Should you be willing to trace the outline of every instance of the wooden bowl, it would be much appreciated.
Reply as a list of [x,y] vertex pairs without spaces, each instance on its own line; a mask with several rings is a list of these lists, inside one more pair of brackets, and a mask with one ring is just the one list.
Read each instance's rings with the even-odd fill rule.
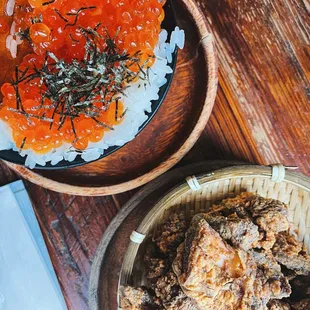
[[148,281],[145,276],[145,268],[143,260],[146,246],[151,239],[157,235],[158,228],[171,214],[183,212],[188,222],[194,215],[206,211],[214,204],[226,198],[233,197],[243,192],[253,192],[267,198],[278,199],[288,205],[288,220],[298,228],[298,239],[304,243],[310,254],[310,218],[308,215],[310,211],[310,179],[303,175],[292,172],[286,172],[285,178],[281,181],[272,181],[276,177],[277,171],[282,171],[274,167],[271,175],[271,167],[255,166],[236,166],[215,171],[211,173],[199,175],[195,178],[199,185],[198,187],[189,179],[170,191],[149,211],[135,231],[145,237],[141,244],[131,241],[125,253],[122,268],[120,273],[119,284],[124,285],[129,284],[138,287],[142,285],[147,285]]
[[[167,83],[160,88],[158,94],[159,98],[152,101],[151,112],[146,113],[147,117],[146,121],[139,127],[138,135],[147,125],[151,121],[163,102],[166,96],[172,81],[177,60],[177,55],[178,49],[172,54],[172,61],[169,65],[173,72],[172,74],[166,74]],[[89,162],[84,161],[81,156],[82,155],[77,155],[74,161],[71,162],[64,160],[61,161],[55,165],[53,165],[49,162],[44,166],[37,164],[35,169],[50,170],[55,170],[68,168],[80,166],[88,164]],[[174,12],[170,1],[168,0],[164,7],[165,11],[165,19],[162,24],[162,28],[167,30],[169,35],[174,30],[176,26],[176,22]],[[19,153],[13,150],[2,150],[0,153],[0,158],[14,164],[25,165],[26,157],[22,157]],[[111,146],[105,150],[99,159],[104,158],[115,152],[124,146],[124,145],[120,146]],[[13,69],[9,66],[10,67],[5,69],[9,72]],[[1,82],[7,82],[5,79]],[[9,56],[11,61],[12,57]]]
[[217,64],[213,39],[203,14],[194,0],[174,0],[174,6],[178,25],[186,31],[186,45],[184,50],[179,52],[176,70],[169,92],[161,107],[151,122],[134,140],[116,152],[101,160],[79,167],[56,171],[31,171],[24,167],[9,163],[6,164],[22,176],[30,181],[55,191],[78,195],[109,195],[132,189],[142,185],[162,174],[173,166],[190,150],[197,140],[205,127],[211,113],[215,98],[217,86]]

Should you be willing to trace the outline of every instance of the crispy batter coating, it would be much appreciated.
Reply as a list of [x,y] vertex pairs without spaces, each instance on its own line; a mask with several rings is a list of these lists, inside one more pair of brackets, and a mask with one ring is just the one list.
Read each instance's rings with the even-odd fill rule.
[[186,224],[184,214],[172,214],[168,219],[168,220],[163,223],[160,235],[154,240],[161,252],[166,255],[175,255],[177,247],[183,242],[185,236],[186,228]]
[[298,302],[292,304],[292,310],[309,310],[310,308],[310,299],[306,299],[302,300]]
[[283,301],[279,300],[271,300],[268,304],[268,309],[271,310],[291,310],[291,308],[289,304]]
[[248,207],[254,219],[254,223],[256,223],[259,227],[265,231],[271,231],[276,234],[280,232],[288,230],[289,226],[287,214],[287,205],[277,200],[271,199],[267,199],[257,195],[247,203],[250,205]]
[[167,310],[197,310],[197,309],[193,304],[191,300],[184,294],[183,293],[183,297],[177,297],[172,300],[172,301],[165,304],[164,305],[164,309]]
[[158,278],[164,275],[168,271],[170,267],[168,259],[161,254],[157,246],[153,243],[151,243],[147,245],[146,251],[144,256],[144,260],[146,271],[146,277],[153,282]]
[[221,205],[213,206],[208,213],[211,216],[221,215],[227,217],[233,215],[241,219],[251,222],[257,226],[259,230],[259,237],[258,243],[255,236],[253,246],[267,249],[271,249],[276,240],[276,235],[280,232],[288,230],[289,226],[287,218],[287,206],[283,203],[277,200],[264,198],[260,196],[245,192],[236,197],[223,200],[220,204]]
[[222,202],[218,205],[213,206],[211,210],[213,212],[220,212],[222,215],[227,216],[231,215],[231,214],[235,213],[237,214],[239,218],[246,219],[250,218],[250,214],[248,208],[247,210],[248,202],[254,199],[255,195],[251,193],[245,192],[233,198],[230,198],[222,200]]
[[179,294],[180,288],[178,283],[177,278],[173,272],[169,271],[167,274],[157,280],[155,287],[156,298],[157,297],[164,302],[169,301],[175,296]]
[[274,256],[278,262],[286,267],[291,270],[295,271],[299,275],[310,275],[310,256],[306,254],[306,252],[303,247],[303,245],[292,236],[291,236],[286,232],[282,232],[277,235],[276,242],[273,247],[272,250]]
[[205,218],[212,228],[218,232],[223,239],[231,242],[233,246],[246,251],[252,248],[257,244],[260,237],[258,229],[259,228],[248,219],[243,219],[238,216],[236,212],[227,217],[220,215],[206,215]]
[[281,271],[281,266],[277,262],[273,256],[271,251],[264,250],[258,251],[254,250],[250,253],[257,265],[255,286],[256,290],[260,290],[260,297],[263,301],[263,304],[266,304],[265,300],[274,299],[281,299],[290,296],[291,292],[291,288],[288,280]]
[[138,288],[134,288],[130,286],[121,286],[119,290],[120,298],[120,307],[125,310],[140,310],[157,309],[155,304],[154,303],[153,298],[146,289]]
[[255,263],[247,253],[243,251],[234,249],[225,242],[220,236],[208,223],[202,215],[196,215],[193,219],[190,227],[186,235],[185,242],[178,249],[178,253],[173,264],[173,269],[177,276],[181,287],[186,295],[190,297],[194,302],[198,309],[232,309],[252,309],[246,306],[252,306],[252,300],[256,266]]
[[171,269],[166,275],[158,279],[155,285],[155,292],[157,299],[157,303],[165,309],[174,310],[195,310],[196,308],[188,297],[184,293],[181,288],[179,284],[176,276]]
[[167,260],[159,258],[150,258],[148,261],[146,270],[147,274],[147,278],[151,280],[156,279],[162,276],[166,273],[169,266],[168,265]]

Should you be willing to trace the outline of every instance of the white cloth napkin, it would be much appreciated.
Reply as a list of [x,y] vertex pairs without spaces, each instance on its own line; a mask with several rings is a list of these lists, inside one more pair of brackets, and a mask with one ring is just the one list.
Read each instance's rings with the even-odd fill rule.
[[37,221],[27,193],[23,185],[22,181],[18,181],[0,188],[0,310],[62,310],[67,309],[41,233],[39,226]]

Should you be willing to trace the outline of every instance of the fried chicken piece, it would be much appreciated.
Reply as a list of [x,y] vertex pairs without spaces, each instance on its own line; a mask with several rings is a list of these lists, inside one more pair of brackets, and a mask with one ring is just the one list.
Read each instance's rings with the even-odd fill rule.
[[184,293],[182,298],[179,296],[173,299],[172,301],[165,304],[164,305],[164,309],[167,310],[197,310],[197,309],[193,304],[191,300],[190,300]]
[[253,250],[249,252],[251,256],[254,260],[257,266],[255,278],[253,285],[253,289],[252,304],[255,305],[252,309],[266,309],[266,306],[270,299],[279,299],[290,296],[291,289],[288,281],[281,272],[281,267],[275,260],[270,251],[255,251]]
[[256,195],[247,201],[246,205],[248,209],[251,214],[254,223],[259,226],[260,230],[261,240],[258,247],[260,247],[268,250],[272,248],[276,240],[276,235],[280,232],[288,230],[289,224],[287,217],[287,205],[277,200],[264,198]]
[[227,217],[233,214],[235,214],[241,219],[251,219],[251,216],[247,209],[246,210],[248,200],[253,199],[254,195],[254,194],[246,192],[243,193],[233,198],[230,198],[222,200],[220,204],[216,205],[213,205],[207,213],[209,215],[214,215],[212,216],[221,215]]
[[173,259],[175,255],[177,247],[184,241],[186,229],[186,225],[185,218],[183,213],[179,214],[172,214],[163,224],[161,228],[161,234],[154,240],[157,245],[162,253],[168,256],[172,256]]
[[125,310],[143,310],[158,309],[154,302],[153,298],[146,289],[140,288],[134,288],[130,286],[121,286],[119,290],[120,298],[120,307]]
[[169,301],[175,296],[179,294],[180,292],[180,288],[176,275],[171,271],[170,270],[167,274],[162,277],[158,279],[155,285],[155,291],[156,297],[160,298],[160,300],[165,301],[163,302]]
[[283,274],[281,271],[281,266],[277,262],[273,256],[271,252],[266,250],[258,251],[253,250],[249,253],[257,264],[257,269],[255,285],[255,291],[260,291],[260,298],[263,302],[264,306],[270,299],[281,299],[290,296],[291,292],[291,288],[287,278]]
[[310,299],[305,299],[303,300],[302,300],[298,302],[292,304],[291,306],[293,310],[309,310],[310,308]]
[[283,265],[287,268],[294,271],[299,275],[310,275],[310,256],[306,254],[306,252],[301,242],[297,241],[295,237],[291,236],[286,232],[282,232],[277,235],[276,242],[272,248],[272,252],[274,256],[279,263]]
[[219,234],[208,224],[203,215],[195,215],[187,233],[185,241],[178,249],[178,253],[173,263],[173,269],[178,278],[181,287],[185,294],[193,300],[198,309],[214,309],[218,310],[225,309],[238,309],[246,301],[242,298],[247,295],[247,288],[250,289],[253,285],[254,277],[250,275],[255,268],[250,262],[251,260],[245,252],[235,250],[224,242]]
[[150,258],[148,261],[148,263],[146,269],[146,277],[150,280],[156,279],[164,275],[167,271],[169,267],[167,260],[158,258]]
[[291,308],[289,304],[283,301],[279,300],[271,300],[268,304],[268,309],[271,310],[291,310]]
[[225,199],[218,205],[213,206],[207,214],[220,214],[224,216],[228,216],[234,213],[236,213],[239,218],[244,219],[252,219],[262,230],[267,231],[272,231],[275,233],[288,230],[289,226],[287,215],[287,205],[278,200],[271,199],[262,197],[248,192],[244,192],[234,198]]
[[269,250],[272,248],[276,241],[276,234],[272,231],[264,231],[260,230],[260,240],[257,245],[257,247],[262,249]]
[[144,261],[146,269],[146,276],[149,280],[154,281],[158,278],[162,276],[169,270],[171,263],[169,263],[168,259],[163,257],[156,245],[154,243],[150,243],[146,248],[146,252],[144,256]]
[[288,230],[289,227],[287,211],[287,205],[278,200],[264,198],[257,195],[248,202],[250,211],[254,219],[254,221],[259,227],[265,231],[271,231],[275,233],[275,234],[284,231]]
[[171,269],[166,275],[158,279],[155,285],[155,293],[157,298],[156,302],[160,305],[165,309],[170,310],[195,310],[195,307],[191,301],[183,292],[179,284],[176,276]]
[[238,217],[237,212],[226,217],[219,215],[206,215],[205,218],[212,228],[218,232],[223,239],[231,242],[233,246],[246,251],[252,248],[258,243],[259,237],[258,227],[249,220],[247,219],[243,219]]
[[287,206],[278,200],[268,199],[251,193],[245,192],[236,197],[223,200],[218,206],[213,206],[208,213],[213,216],[218,215],[226,216],[227,217],[233,214],[237,215],[241,219],[251,221],[259,227],[260,236],[259,239],[258,247],[266,249],[271,249],[276,240],[276,236],[279,232],[287,230],[289,224],[287,218]]
[[266,278],[263,272],[258,268],[255,281],[253,286],[254,296],[256,303],[260,305],[260,309],[264,309],[270,299],[275,299],[289,296],[291,292],[290,286],[286,278],[282,276],[277,276],[274,278]]

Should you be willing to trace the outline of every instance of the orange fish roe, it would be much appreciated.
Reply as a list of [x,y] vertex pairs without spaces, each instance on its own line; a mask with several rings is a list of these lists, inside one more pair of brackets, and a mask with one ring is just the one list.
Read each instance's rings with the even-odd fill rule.
[[[158,40],[158,36],[160,31],[160,24],[164,18],[164,13],[163,6],[166,0],[78,0],[74,1],[70,0],[57,0],[53,1],[45,0],[29,0],[29,2],[17,8],[14,19],[16,23],[16,28],[22,30],[30,26],[30,37],[34,44],[34,51],[38,54],[44,54],[46,50],[53,51],[57,57],[63,58],[69,61],[75,58],[79,58],[83,57],[85,41],[79,27],[87,28],[88,27],[93,28],[98,27],[97,32],[103,35],[107,30],[111,37],[117,35],[116,44],[131,54],[139,50],[143,53],[153,54],[153,50]],[[32,22],[39,21],[37,25]]]
[[[130,55],[140,52],[139,65],[132,66],[131,70],[137,72],[141,66],[147,62],[147,66],[151,66],[154,62],[153,51],[157,43],[160,30],[160,25],[164,17],[163,6],[166,0],[30,0],[19,0],[15,9],[14,20],[16,24],[16,30],[22,34],[23,38],[30,40],[34,52],[25,56],[14,76],[19,81],[14,84],[6,83],[2,85],[1,90],[3,97],[3,102],[0,108],[0,118],[8,123],[12,130],[14,141],[17,147],[27,150],[31,149],[38,154],[44,154],[60,146],[63,142],[69,143],[78,150],[85,150],[90,142],[99,142],[103,137],[105,132],[122,121],[120,116],[124,114],[124,107],[121,101],[113,100],[106,106],[99,102],[103,96],[98,96],[98,113],[94,119],[82,113],[77,116],[64,118],[58,111],[55,115],[55,104],[43,95],[49,88],[35,73],[45,64],[47,52],[51,52],[58,59],[63,59],[66,63],[70,63],[74,60],[83,61],[85,54],[85,47],[87,40],[83,29],[93,29],[101,36],[109,35],[121,51],[125,51]],[[0,31],[8,30],[5,24],[0,24]],[[105,89],[113,89],[113,83]],[[32,78],[25,78],[31,74]]]
[[9,27],[5,18],[4,17],[0,17],[0,34],[3,34],[8,32],[9,31]]

